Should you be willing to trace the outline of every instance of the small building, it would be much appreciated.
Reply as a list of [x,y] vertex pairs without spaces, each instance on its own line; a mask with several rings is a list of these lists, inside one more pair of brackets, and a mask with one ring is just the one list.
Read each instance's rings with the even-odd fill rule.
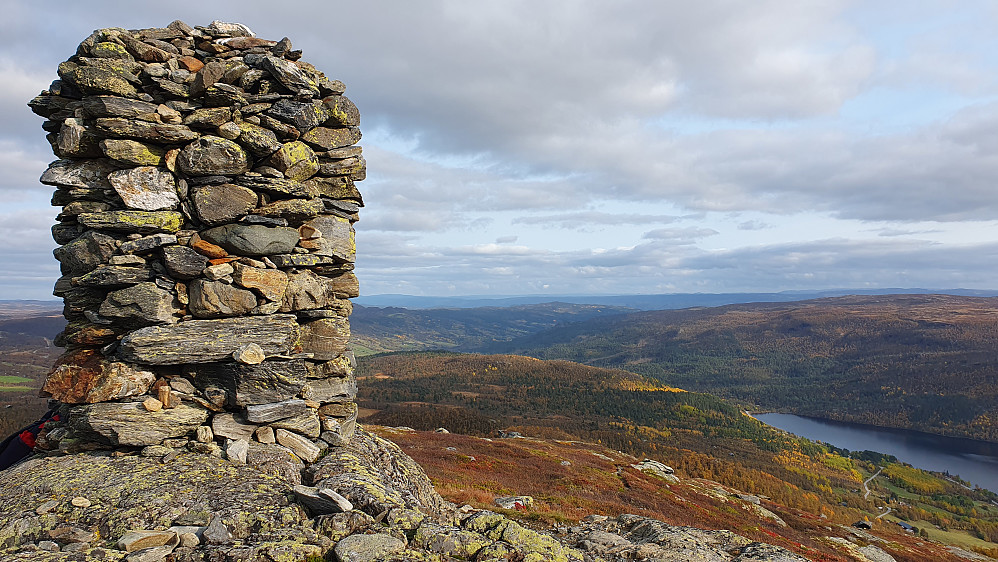
[[866,530],[872,529],[873,523],[868,520],[864,519],[856,522],[852,524],[853,527]]
[[897,521],[897,525],[904,529],[905,531],[913,533],[915,532],[915,528],[911,525],[907,523],[902,521]]

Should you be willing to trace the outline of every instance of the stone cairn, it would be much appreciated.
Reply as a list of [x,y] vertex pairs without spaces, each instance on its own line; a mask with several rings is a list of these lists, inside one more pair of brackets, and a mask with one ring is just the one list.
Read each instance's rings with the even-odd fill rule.
[[359,286],[352,271],[355,254],[353,226],[363,199],[353,183],[365,178],[357,107],[343,94],[344,86],[302,61],[287,38],[275,42],[255,37],[245,25],[219,22],[196,28],[176,20],[164,29],[97,29],[58,70],[59,78],[28,105],[47,120],[42,125],[57,157],[39,180],[56,188],[51,204],[63,208],[52,230],[62,274],[53,293],[64,299],[68,325],[56,342],[67,349],[49,374],[42,392],[60,404],[61,422],[47,425],[38,447],[68,452],[104,448],[142,448],[145,454],[166,456],[185,447],[251,464],[253,451],[284,446],[305,462],[314,462],[326,447],[344,444],[354,432],[357,409],[348,317]]

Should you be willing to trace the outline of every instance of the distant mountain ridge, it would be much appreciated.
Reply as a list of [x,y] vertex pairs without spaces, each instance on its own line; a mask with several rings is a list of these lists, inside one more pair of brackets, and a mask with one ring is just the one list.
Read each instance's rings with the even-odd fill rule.
[[959,296],[987,297],[998,296],[998,290],[897,288],[878,289],[836,289],[771,292],[717,293],[692,293],[609,295],[564,295],[464,296],[452,297],[385,294],[363,296],[353,299],[355,303],[367,307],[397,307],[411,309],[498,307],[519,306],[555,302],[577,304],[617,306],[642,310],[659,310],[756,302],[789,302],[839,296],[858,295],[919,294],[943,294]]

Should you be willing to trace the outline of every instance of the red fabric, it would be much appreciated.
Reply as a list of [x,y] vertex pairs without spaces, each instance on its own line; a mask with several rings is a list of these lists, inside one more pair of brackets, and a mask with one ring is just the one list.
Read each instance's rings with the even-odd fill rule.
[[19,437],[22,442],[30,448],[34,448],[36,441],[36,435],[29,430],[26,430],[21,433]]

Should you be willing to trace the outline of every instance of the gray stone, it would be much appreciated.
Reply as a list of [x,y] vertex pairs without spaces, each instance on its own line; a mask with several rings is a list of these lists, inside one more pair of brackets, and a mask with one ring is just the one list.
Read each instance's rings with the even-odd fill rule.
[[99,158],[104,154],[98,144],[101,138],[91,127],[85,126],[82,120],[67,117],[63,122],[58,134],[55,147],[57,155],[61,158]]
[[202,537],[207,543],[215,545],[230,544],[233,540],[233,534],[227,527],[220,516],[215,516],[203,532]]
[[245,214],[257,206],[258,198],[257,194],[248,188],[228,183],[203,186],[194,189],[192,199],[198,218],[203,222],[210,225],[220,224],[229,222]]
[[[173,553],[176,547],[174,546],[162,546],[158,547],[154,547],[141,550],[128,554],[124,559],[125,562],[159,562],[166,559],[169,555]],[[178,542],[179,545],[179,537]]]
[[254,423],[266,423],[302,414],[310,410],[304,400],[296,399],[290,399],[279,402],[263,404],[251,404],[246,407],[246,413],[247,421]]
[[262,158],[269,156],[282,148],[282,144],[278,139],[274,132],[258,125],[243,121],[237,124],[239,129],[240,133],[236,140],[250,151],[255,156]]
[[164,263],[170,275],[178,279],[185,280],[189,280],[198,277],[209,263],[207,258],[191,248],[187,246],[170,246],[163,248]]
[[172,209],[179,203],[175,179],[172,173],[157,167],[149,166],[143,166],[110,173],[108,179],[128,208],[149,211]]
[[206,135],[184,147],[177,158],[177,167],[183,173],[190,176],[225,175],[239,175],[250,170],[250,158],[240,145],[230,140],[215,136]]
[[74,278],[73,283],[78,286],[91,287],[122,287],[147,281],[152,278],[152,271],[144,267],[133,267],[114,265],[102,265],[79,277]]
[[[127,241],[121,244],[120,251],[125,254],[145,253],[160,247],[168,245],[177,244],[177,237],[172,234],[155,234],[133,240]],[[144,263],[143,259],[139,258],[139,263]]]
[[327,151],[353,145],[360,141],[361,137],[360,129],[354,127],[344,128],[338,128],[316,127],[303,134],[300,140],[312,146],[317,150]]
[[192,315],[198,318],[210,318],[245,315],[257,306],[257,298],[252,291],[241,289],[225,283],[200,279],[196,279],[188,286],[189,310]]
[[313,354],[314,359],[325,360],[334,359],[344,352],[349,344],[350,334],[349,321],[345,318],[327,318],[313,321],[302,326],[301,335],[301,344],[302,352]]
[[106,156],[121,163],[134,166],[157,166],[162,163],[165,155],[165,149],[154,144],[124,139],[106,139],[100,142],[100,146]]
[[248,439],[239,439],[235,440],[231,440],[227,445],[225,450],[227,458],[232,462],[238,464],[246,464],[249,445]]
[[300,485],[293,486],[293,491],[297,500],[308,508],[313,517],[320,515],[349,512],[353,509],[353,505],[345,498],[333,490],[326,488],[321,489],[313,487]]
[[172,211],[144,211],[122,210],[96,213],[84,213],[78,216],[78,220],[81,224],[94,229],[151,234],[159,232],[174,233],[180,230],[183,224],[184,217],[181,213]]
[[333,258],[326,256],[321,256],[313,254],[282,254],[269,256],[276,267],[283,268],[312,268],[317,269],[319,266],[335,264]]
[[231,253],[238,255],[254,256],[290,253],[299,241],[299,234],[296,229],[288,227],[269,227],[261,225],[228,224],[220,227],[213,228],[202,233],[202,237],[206,240],[222,247]]
[[360,123],[360,113],[355,104],[345,96],[339,95],[337,96],[329,96],[323,100],[331,115],[329,121],[330,124],[334,124],[343,127],[357,127]]
[[299,131],[303,133],[312,129],[329,119],[330,115],[328,108],[320,101],[300,102],[287,99],[280,99],[266,113],[277,119],[293,126]]
[[[304,385],[309,371],[305,361],[298,359],[287,361],[270,360],[254,365],[231,362],[203,363],[189,366],[188,369],[196,386],[203,388],[214,386],[225,390],[232,404],[240,407],[249,405],[277,403],[298,396]],[[295,415],[303,410],[295,409],[286,415]]]
[[96,67],[86,66],[81,66],[71,63],[63,63],[59,69],[60,77],[86,95],[95,95],[108,94],[129,97],[135,97],[139,94],[135,87],[124,77],[123,73]]
[[246,423],[244,416],[231,413],[220,413],[213,416],[211,428],[215,436],[221,437],[233,440],[242,440],[249,441],[257,430],[259,426],[254,424]]
[[337,560],[341,562],[378,562],[404,550],[406,544],[401,540],[391,535],[380,534],[357,534],[351,535],[339,541],[334,549]]
[[205,93],[208,88],[220,80],[225,71],[225,63],[217,61],[209,62],[196,73],[190,87],[190,92],[193,97],[198,97]]
[[157,105],[149,102],[115,96],[99,95],[101,96],[89,96],[83,99],[83,109],[90,118],[113,117],[136,118],[152,120],[157,112]]
[[350,178],[341,176],[332,177],[318,176],[314,176],[302,183],[306,186],[306,188],[321,196],[337,200],[347,199],[356,201],[362,205],[362,198],[354,183]]
[[112,445],[133,446],[142,446],[158,444],[165,439],[183,436],[193,431],[207,419],[208,412],[202,408],[181,404],[174,408],[149,413],[139,402],[106,402],[71,408],[67,423],[77,436],[92,438]]
[[167,144],[185,143],[196,139],[200,136],[185,125],[151,122],[117,117],[98,118],[96,123],[98,131],[102,132],[105,136],[131,138]]
[[317,96],[319,92],[318,85],[310,78],[296,65],[292,62],[284,59],[273,56],[265,56],[258,62],[257,66],[262,69],[268,72],[282,84],[291,91],[296,92],[303,90]]
[[[255,442],[250,442],[247,457],[247,464],[266,474],[272,474],[293,485],[301,483],[302,473],[304,465],[298,457],[288,448],[272,441],[271,443]],[[270,428],[261,428],[262,431]]]
[[340,217],[325,215],[308,221],[303,225],[313,229],[321,235],[317,238],[309,241],[307,245],[303,242],[303,246],[308,248],[314,254],[330,256],[345,262],[355,262],[356,252],[355,235],[354,230],[348,219]]
[[196,389],[188,379],[179,377],[170,379],[170,387],[175,391],[188,395],[193,395],[196,393]]
[[93,231],[88,231],[72,241],[54,250],[55,257],[60,263],[63,274],[81,274],[92,270],[102,263],[106,263],[117,250],[120,244],[118,240],[108,235]]
[[302,393],[305,398],[321,402],[328,402],[346,399],[352,400],[356,397],[357,389],[356,379],[352,376],[339,378],[313,379],[308,380],[306,386],[302,389]]
[[356,297],[359,291],[359,287],[355,276],[351,273],[347,273],[334,277],[320,276],[309,270],[305,270],[297,273],[288,274],[288,285],[285,291],[285,296],[281,311],[286,312],[301,310],[332,308],[339,308],[342,299]]
[[311,463],[318,459],[321,452],[320,448],[307,438],[283,429],[276,429],[275,434],[276,442],[290,449],[300,458],[307,463]]
[[[148,327],[129,333],[120,342],[118,353],[124,360],[145,364],[168,364],[203,363],[228,360],[236,349],[248,343],[258,343],[268,355],[289,354],[300,337],[295,315],[275,314],[264,317],[250,317],[187,321],[173,325]],[[212,338],[204,340],[204,334],[212,334]]]
[[322,430],[318,414],[314,409],[310,408],[303,413],[290,417],[275,421],[270,424],[275,430],[279,429],[283,429],[312,438],[318,438]]
[[312,198],[319,195],[319,190],[315,187],[301,182],[280,178],[241,176],[236,180],[238,184],[255,190],[262,191],[282,197]]
[[327,160],[320,157],[320,167],[319,174],[327,176],[347,176],[356,181],[362,180],[366,178],[366,160],[361,156],[357,156],[343,159]]

